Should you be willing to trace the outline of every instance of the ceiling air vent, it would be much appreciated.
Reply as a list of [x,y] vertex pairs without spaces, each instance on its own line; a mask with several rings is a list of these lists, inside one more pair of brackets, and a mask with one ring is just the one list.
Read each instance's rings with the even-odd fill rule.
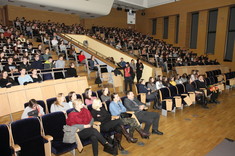
[[54,11],[51,9],[47,10],[50,11]]
[[63,10],[67,12],[71,10],[68,9]]
[[47,6],[41,5],[39,6],[43,8]]

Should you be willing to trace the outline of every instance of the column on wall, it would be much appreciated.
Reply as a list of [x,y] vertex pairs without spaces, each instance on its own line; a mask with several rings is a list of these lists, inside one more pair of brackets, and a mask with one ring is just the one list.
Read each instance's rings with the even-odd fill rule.
[[163,26],[164,22],[163,24],[164,18],[165,17],[159,17],[161,18],[157,18],[157,35],[156,35],[158,39],[162,39],[163,37]]
[[175,15],[173,16],[169,16],[169,24],[168,33],[168,37],[167,42],[171,44],[174,44],[175,43],[176,33],[176,22],[177,16]]
[[194,51],[199,55],[201,55],[205,54],[205,52],[207,44],[206,45],[207,39],[208,23],[208,10],[203,10],[205,11],[200,11],[199,13],[198,30],[197,47],[198,48]]
[[224,54],[226,45],[226,40],[228,24],[229,12],[229,7],[221,7],[223,8],[218,8],[218,15],[217,24],[216,33],[215,50],[215,55],[219,62],[222,62],[224,58]]
[[191,22],[191,13],[185,12],[184,12],[180,14],[179,30],[179,46],[184,47],[182,48],[187,48],[189,47],[190,39]]

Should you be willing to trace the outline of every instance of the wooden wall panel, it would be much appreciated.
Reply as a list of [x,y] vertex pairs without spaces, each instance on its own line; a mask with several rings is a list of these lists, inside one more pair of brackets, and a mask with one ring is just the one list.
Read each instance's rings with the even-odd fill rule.
[[196,53],[197,51],[198,55],[202,55],[205,54],[206,49],[207,45],[207,40],[208,24],[208,10],[204,10],[206,11],[201,11],[199,12],[198,29],[198,39]]
[[156,36],[158,39],[162,39],[163,38],[164,24],[164,18],[162,17],[160,18],[158,18],[157,21],[157,28],[156,33],[157,31]]
[[66,14],[55,12],[51,12],[47,11],[39,10],[28,8],[24,8],[16,6],[8,5],[8,12],[9,20],[11,21],[13,20],[17,17],[26,17],[27,20],[35,20],[46,21],[50,20],[54,22],[64,23],[68,25],[69,25],[76,24],[74,23],[80,24],[80,17],[77,15]]
[[177,17],[175,16],[169,16],[169,20],[168,35],[168,39],[166,41],[171,43],[175,43],[176,33],[176,21]]

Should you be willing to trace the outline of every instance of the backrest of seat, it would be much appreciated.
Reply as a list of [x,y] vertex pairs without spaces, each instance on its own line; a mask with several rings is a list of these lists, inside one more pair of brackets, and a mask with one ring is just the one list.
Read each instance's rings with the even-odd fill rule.
[[184,87],[183,84],[178,84],[176,85],[178,92],[178,94],[182,94],[185,93]]
[[[47,110],[45,102],[42,100],[37,100],[37,104],[39,104],[43,109],[44,113],[46,113],[46,108]],[[24,104],[24,108],[25,108],[30,104],[28,102]]]
[[46,135],[50,135],[52,136],[54,141],[62,141],[63,139],[64,132],[63,131],[63,126],[66,125],[66,117],[64,113],[62,112],[55,112],[53,113],[47,114],[41,117],[42,118],[42,122],[45,134]]
[[121,98],[122,103],[124,103],[124,100],[128,97],[126,96],[122,97]]
[[205,78],[205,82],[207,86],[211,85],[211,83],[210,78]]
[[171,97],[170,93],[168,88],[161,88],[160,91],[161,91],[162,99],[168,98]]
[[3,124],[1,125],[0,126],[0,155],[3,156],[11,156],[13,151],[12,150],[10,146],[10,136],[9,131],[7,125]]
[[51,106],[56,100],[55,96],[54,98],[47,99],[46,101],[48,109],[49,114],[51,111],[50,110]]
[[176,86],[172,86],[168,87],[170,91],[171,95],[171,96],[175,96],[179,93],[177,93],[177,89]]
[[196,90],[197,88],[198,90],[197,84],[194,80],[192,83],[192,84]]
[[14,143],[19,145],[21,148],[21,155],[26,155],[41,156],[45,156],[44,141],[41,135],[41,130],[40,123],[38,119],[39,118],[26,118],[28,119],[24,119],[12,122],[11,124],[12,134],[14,141]]

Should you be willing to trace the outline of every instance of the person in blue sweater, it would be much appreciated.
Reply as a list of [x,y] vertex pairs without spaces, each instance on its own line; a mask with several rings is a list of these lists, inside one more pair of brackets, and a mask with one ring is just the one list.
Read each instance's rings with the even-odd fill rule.
[[127,111],[122,102],[120,99],[119,95],[117,93],[113,93],[111,96],[111,99],[112,101],[109,106],[109,110],[112,116],[120,116],[120,118],[124,124],[125,125],[130,125],[129,132],[129,133],[132,137],[135,130],[141,135],[142,138],[149,138],[150,133],[144,131],[138,123],[135,118],[131,118],[132,115],[130,114],[129,118],[127,115],[125,118],[120,115],[122,113],[126,113],[126,111]]
[[27,85],[29,83],[33,83],[33,79],[29,76],[31,75],[26,74],[26,70],[27,69],[24,68],[20,69],[20,71],[21,75],[18,77],[18,81],[20,85]]
[[146,87],[148,86],[145,85],[145,80],[143,79],[141,79],[139,83],[140,84],[137,84],[138,93],[146,93],[146,100],[150,101],[154,101],[153,109],[161,109],[158,101],[157,92],[155,91],[151,91],[151,89]]

